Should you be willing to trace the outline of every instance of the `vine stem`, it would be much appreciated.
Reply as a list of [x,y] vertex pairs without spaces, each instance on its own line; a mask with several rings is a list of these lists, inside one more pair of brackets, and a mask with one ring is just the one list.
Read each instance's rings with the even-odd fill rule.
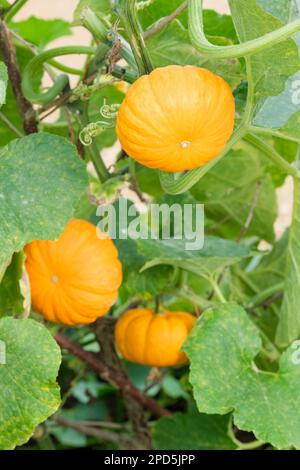
[[75,54],[83,54],[92,55],[96,53],[96,48],[92,46],[66,46],[48,50],[39,54],[28,63],[23,73],[22,88],[24,96],[30,101],[34,103],[44,104],[56,98],[65,88],[69,83],[68,75],[62,75],[58,76],[53,86],[46,92],[42,94],[34,91],[32,80],[37,68],[54,57]]
[[253,134],[247,134],[244,138],[245,141],[249,143],[254,147],[263,152],[267,158],[271,160],[274,164],[280,168],[288,175],[295,177],[300,177],[300,174],[298,169],[291,165],[274,149],[257,136]]
[[131,46],[132,51],[136,61],[140,75],[149,73],[153,70],[153,66],[145,43],[142,30],[137,17],[136,0],[116,0],[116,11],[123,23],[126,31],[129,35],[129,39]]
[[230,438],[237,447],[237,450],[249,450],[258,448],[265,444],[263,441],[257,440],[252,441],[247,443],[243,443],[237,439],[234,433],[233,426],[233,416],[231,415],[229,420],[228,427],[228,434]]
[[106,27],[98,16],[88,7],[83,9],[81,16],[81,22],[85,28],[89,30],[91,34],[103,44],[106,44],[111,49],[119,40],[121,47],[120,52],[120,56],[124,59],[133,70],[137,71],[137,67],[134,56],[131,49],[130,45],[121,35],[116,32],[111,31]]
[[260,292],[244,305],[244,307],[248,309],[252,309],[258,307],[273,296],[276,293],[283,291],[284,287],[284,283],[280,282]]
[[159,175],[161,184],[163,188],[167,193],[172,195],[181,194],[189,190],[193,186],[224,157],[231,150],[233,146],[243,138],[247,132],[247,128],[243,123],[234,133],[224,149],[218,156],[204,165],[198,168],[189,171],[178,178],[177,179],[175,173],[169,173],[160,171]]
[[7,23],[13,19],[13,18],[19,11],[27,2],[29,0],[16,0],[10,7],[7,11],[5,15],[5,19]]
[[59,345],[84,362],[88,365],[104,380],[116,387],[122,390],[123,388],[129,394],[145,408],[147,409],[157,417],[170,416],[171,414],[168,410],[159,405],[155,400],[145,395],[132,384],[124,379],[124,377],[119,375],[117,371],[107,366],[94,354],[83,349],[78,345],[60,333],[57,333],[55,337],[56,340]]
[[218,298],[221,303],[227,303],[227,302],[217,282],[211,277],[209,277],[208,280],[211,284],[214,290],[214,292]]
[[249,56],[255,54],[273,46],[291,37],[292,35],[300,30],[300,21],[299,19],[285,25],[256,39],[245,42],[237,45],[227,46],[217,46],[209,42],[206,37],[204,32],[203,15],[203,0],[189,0],[189,30],[191,41],[196,49],[203,54],[215,58],[235,58]]
[[[66,65],[59,62],[53,59],[52,59],[47,63],[53,67],[63,72],[75,75],[81,76],[83,75],[83,71]],[[38,47],[23,38],[17,33],[14,30],[10,29],[10,32],[14,37],[17,41],[19,43],[27,48],[32,51],[35,56],[43,51],[38,48]]]

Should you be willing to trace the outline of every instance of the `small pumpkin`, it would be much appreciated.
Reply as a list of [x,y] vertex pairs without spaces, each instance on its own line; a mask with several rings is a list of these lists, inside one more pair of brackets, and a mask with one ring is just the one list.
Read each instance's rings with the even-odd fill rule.
[[185,312],[174,312],[166,311],[161,314],[155,314],[152,309],[144,308],[136,308],[128,311],[118,320],[115,331],[115,339],[117,347],[124,358],[130,361],[141,364],[158,367],[164,367],[184,364],[187,360],[186,355],[180,350],[183,343],[187,337],[196,319],[193,315]]
[[69,223],[63,233],[57,241],[34,241],[25,247],[26,259],[26,267],[30,281],[32,302],[33,308],[44,316],[49,321],[71,325],[92,323],[99,317],[105,314],[117,299],[119,286],[122,280],[122,268],[118,258],[118,252],[111,239],[105,234],[101,234],[101,238],[97,234],[97,230],[95,226],[83,220],[73,219]]
[[139,78],[129,89],[118,113],[116,130],[122,146],[128,155],[140,163],[148,167],[170,172],[189,170],[200,166],[219,155],[225,146],[231,135],[234,127],[235,107],[234,99],[229,85],[220,77],[205,69],[192,66],[182,66],[173,65],[156,69],[149,74]]
[[128,155],[145,166],[171,172],[189,170],[200,166],[219,155],[225,146],[232,133],[234,125],[235,107],[234,100],[230,87],[222,78],[207,70],[200,67],[171,65],[156,69],[148,75],[143,75],[130,87],[118,113],[116,130],[120,141],[123,148]]

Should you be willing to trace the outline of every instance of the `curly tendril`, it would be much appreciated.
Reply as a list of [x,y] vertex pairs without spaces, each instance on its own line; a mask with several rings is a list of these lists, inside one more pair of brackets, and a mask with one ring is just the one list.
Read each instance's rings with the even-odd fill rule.
[[104,103],[100,109],[100,112],[101,116],[107,119],[114,119],[117,115],[118,111],[120,107],[120,104],[110,104],[112,105],[107,104],[106,99],[104,99]]
[[112,124],[104,121],[99,121],[88,124],[84,129],[83,128],[79,135],[80,142],[85,146],[90,146],[95,138],[99,136],[102,132],[108,128],[112,127]]
[[69,101],[76,101],[78,98],[82,101],[88,101],[94,93],[102,89],[108,85],[115,83],[115,79],[113,79],[111,75],[107,74],[100,77],[99,81],[91,85],[87,85],[87,84],[81,82],[74,90],[73,93],[74,97]]
[[117,114],[120,104],[108,104],[104,98],[104,102],[100,109],[100,113],[103,118],[107,119],[107,121],[99,121],[90,123],[82,129],[79,135],[80,142],[85,146],[90,146],[92,143],[94,138],[98,137],[101,133],[107,129],[115,127],[115,118]]

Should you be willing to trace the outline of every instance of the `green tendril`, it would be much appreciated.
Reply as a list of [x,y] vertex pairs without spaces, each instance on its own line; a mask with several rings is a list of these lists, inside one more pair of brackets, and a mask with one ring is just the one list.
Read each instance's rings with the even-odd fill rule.
[[97,137],[104,131],[108,128],[112,127],[112,124],[108,123],[104,121],[99,121],[88,124],[84,129],[82,129],[79,135],[80,142],[85,146],[90,146],[93,142],[93,140]]

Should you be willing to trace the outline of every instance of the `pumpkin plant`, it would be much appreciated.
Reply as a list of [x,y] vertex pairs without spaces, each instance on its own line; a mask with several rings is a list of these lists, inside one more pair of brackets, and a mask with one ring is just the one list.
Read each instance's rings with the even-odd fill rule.
[[[73,21],[39,19],[29,0],[0,0],[0,437],[0,449],[153,449],[157,450],[206,449],[300,449],[300,383],[299,350],[300,328],[300,167],[299,163],[300,69],[299,48],[300,14],[293,1],[230,0],[227,14],[203,8],[203,0],[74,0]],[[182,230],[197,211],[204,204],[204,223],[193,233],[198,235],[204,224],[204,246],[191,246],[191,236]],[[78,25],[91,37],[83,44],[61,45]],[[106,207],[115,217],[116,226],[110,235],[106,233],[103,212]],[[167,222],[153,216],[152,207],[170,210]],[[283,226],[281,222],[283,203],[290,206],[291,219]],[[124,200],[128,209],[127,225],[122,223]],[[190,208],[189,218],[177,219],[175,213],[185,214],[186,207]],[[63,56],[73,56],[75,64],[67,65]],[[58,38],[60,46],[49,44]]]

